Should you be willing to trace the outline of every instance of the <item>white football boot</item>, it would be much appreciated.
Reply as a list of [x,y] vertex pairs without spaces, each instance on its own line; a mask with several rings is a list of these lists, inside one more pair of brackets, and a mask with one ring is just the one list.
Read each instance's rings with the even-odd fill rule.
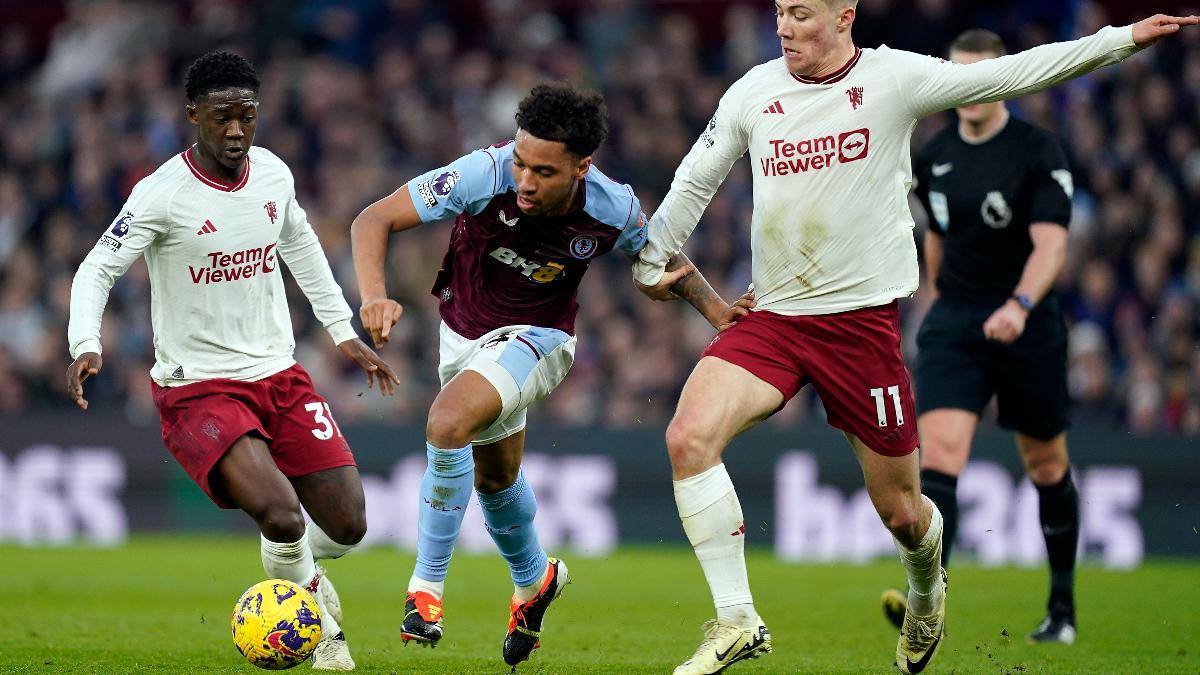
[[945,600],[947,581],[946,571],[943,567],[940,571],[940,581],[942,588],[941,601],[931,615],[917,616],[912,610],[912,602],[908,603],[906,608],[903,627],[900,634],[896,652],[896,665],[903,673],[912,674],[923,672],[932,660],[943,640],[945,628]]
[[319,601],[324,611],[328,611],[334,620],[340,625],[343,619],[343,612],[339,597],[334,586],[328,577],[326,569],[319,565],[316,566],[317,573],[321,580],[318,586]]
[[772,651],[770,632],[760,618],[750,626],[739,626],[721,619],[708,620],[704,625],[704,638],[692,657],[675,668],[672,675],[709,675],[721,672],[731,665],[739,661],[758,658]]
[[[355,665],[343,632],[339,632],[335,635],[324,635],[312,654],[312,667],[317,670],[348,671],[355,669]],[[319,581],[316,592],[318,604],[340,627],[343,615],[340,599],[324,568],[318,565],[316,568]]]
[[355,669],[355,663],[351,657],[348,645],[344,638],[343,633],[339,633],[335,636],[323,637],[315,649],[312,656],[312,667],[317,670],[338,671],[350,671]]

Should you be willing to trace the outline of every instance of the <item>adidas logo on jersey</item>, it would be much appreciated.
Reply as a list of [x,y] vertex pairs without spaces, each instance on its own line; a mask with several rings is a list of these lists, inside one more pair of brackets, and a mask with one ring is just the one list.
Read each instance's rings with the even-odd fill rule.
[[214,233],[218,231],[214,224],[209,220],[205,220],[204,225],[195,233],[198,235],[202,235],[212,233]]
[[763,109],[763,114],[784,114],[784,111],[780,101],[777,100],[769,106],[764,110]]

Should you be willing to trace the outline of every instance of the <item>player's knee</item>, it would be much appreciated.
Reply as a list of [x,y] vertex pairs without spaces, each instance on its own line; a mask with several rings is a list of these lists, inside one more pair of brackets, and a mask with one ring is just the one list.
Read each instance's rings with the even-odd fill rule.
[[297,541],[305,534],[306,524],[300,509],[291,505],[279,504],[267,505],[259,514],[251,514],[257,522],[262,533],[269,539],[273,541],[292,542]]
[[1049,457],[1028,458],[1026,462],[1026,470],[1030,479],[1034,484],[1042,486],[1054,485],[1062,481],[1064,475],[1069,469],[1069,462],[1064,458],[1056,456]]
[[359,513],[333,525],[331,531],[326,529],[326,533],[333,541],[346,546],[353,546],[361,542],[365,536],[367,529],[365,514]]
[[921,436],[921,469],[931,469],[949,475],[955,476],[960,474],[966,463],[969,456],[969,444],[961,444],[950,438],[936,433]]
[[916,501],[906,496],[891,500],[879,509],[880,518],[893,535],[902,542],[906,543],[919,540],[916,534],[920,526],[919,510]]
[[455,449],[465,447],[473,441],[475,431],[470,423],[465,420],[462,415],[444,406],[434,406],[429,412],[426,431],[427,441],[435,447],[445,449]]
[[673,467],[682,467],[693,464],[703,464],[706,457],[707,444],[702,431],[696,425],[689,423],[685,418],[677,417],[669,424],[666,433],[666,444]]

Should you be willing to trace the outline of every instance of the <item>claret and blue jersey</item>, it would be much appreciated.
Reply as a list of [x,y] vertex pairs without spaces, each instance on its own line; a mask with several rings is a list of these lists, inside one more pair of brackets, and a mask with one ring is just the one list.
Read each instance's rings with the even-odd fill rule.
[[517,207],[517,191],[511,168],[514,144],[510,142],[476,151],[408,182],[408,190],[423,223],[456,217],[447,251],[432,291],[441,301],[440,314],[449,327],[463,337],[475,339],[495,329],[511,325],[531,325],[557,329],[573,335],[577,288],[592,259],[616,248],[630,257],[637,256],[646,242],[646,219],[630,186],[612,181],[593,165],[583,179],[583,208],[555,218],[524,215]]

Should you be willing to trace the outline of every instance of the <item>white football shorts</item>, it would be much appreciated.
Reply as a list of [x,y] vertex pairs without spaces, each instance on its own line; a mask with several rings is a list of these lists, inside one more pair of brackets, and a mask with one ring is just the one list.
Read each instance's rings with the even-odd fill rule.
[[532,404],[549,394],[563,380],[573,364],[577,338],[560,330],[526,325],[506,326],[492,331],[474,340],[459,335],[442,322],[440,328],[440,353],[439,374],[441,386],[445,387],[456,375],[465,370],[473,370],[484,376],[495,388],[501,397],[503,408],[498,418],[473,441],[476,445],[494,443],[521,431],[526,425],[526,409]]

